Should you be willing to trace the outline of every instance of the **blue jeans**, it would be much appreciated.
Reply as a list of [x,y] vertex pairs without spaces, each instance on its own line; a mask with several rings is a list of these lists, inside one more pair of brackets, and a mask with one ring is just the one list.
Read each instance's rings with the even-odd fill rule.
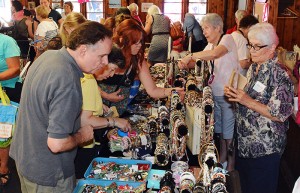
[[232,139],[233,137],[234,130],[235,118],[233,106],[233,104],[227,101],[225,97],[226,96],[214,96],[214,109],[215,129],[215,133],[221,133],[223,139]]

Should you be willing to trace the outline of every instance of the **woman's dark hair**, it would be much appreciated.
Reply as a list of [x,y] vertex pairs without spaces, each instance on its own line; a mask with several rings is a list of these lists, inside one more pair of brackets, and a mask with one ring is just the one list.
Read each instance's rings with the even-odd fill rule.
[[62,48],[62,39],[58,36],[53,37],[51,40],[50,39],[47,45],[47,50],[58,50]]
[[125,57],[123,55],[122,51],[117,45],[113,45],[112,49],[109,55],[108,56],[108,62],[111,63],[116,64],[119,68],[123,69],[125,66]]
[[251,15],[247,15],[245,16],[241,19],[239,24],[239,28],[247,28],[252,26],[253,25],[257,24],[259,22],[257,18],[255,16]]
[[15,8],[16,12],[23,10],[23,6],[21,2],[16,0],[17,1],[12,1],[11,3],[14,8]]
[[34,14],[30,13],[32,12],[26,9],[24,9],[24,16],[30,16]]
[[73,6],[72,2],[68,1],[64,2],[64,4],[66,4],[70,6],[71,11],[73,11]]
[[126,7],[121,7],[119,8],[118,8],[114,14],[114,16],[116,16],[120,14],[122,14],[131,15],[131,14],[130,10]]

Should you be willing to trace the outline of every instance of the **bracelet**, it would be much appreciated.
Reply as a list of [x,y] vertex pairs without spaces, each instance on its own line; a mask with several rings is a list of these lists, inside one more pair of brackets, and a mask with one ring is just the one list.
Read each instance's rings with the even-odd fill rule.
[[110,127],[110,123],[109,118],[106,118],[107,122],[107,123],[106,127]]

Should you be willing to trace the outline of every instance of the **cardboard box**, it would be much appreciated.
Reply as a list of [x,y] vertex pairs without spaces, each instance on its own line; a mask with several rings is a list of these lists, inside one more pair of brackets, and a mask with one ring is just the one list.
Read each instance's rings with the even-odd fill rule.
[[259,22],[268,22],[269,10],[269,4],[267,3],[255,2],[255,7],[254,12],[255,12],[254,16],[258,18]]

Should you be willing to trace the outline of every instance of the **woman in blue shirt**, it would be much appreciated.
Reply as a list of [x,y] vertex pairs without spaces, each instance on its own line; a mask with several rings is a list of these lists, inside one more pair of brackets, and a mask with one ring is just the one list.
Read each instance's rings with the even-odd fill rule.
[[[20,99],[22,85],[19,81],[18,83],[20,71],[20,50],[15,40],[7,35],[0,34],[0,82],[3,88],[11,101],[19,103]],[[10,174],[8,166],[9,152],[9,148],[10,144],[6,144],[2,146],[0,144],[0,185],[2,186],[7,184],[10,178]]]

